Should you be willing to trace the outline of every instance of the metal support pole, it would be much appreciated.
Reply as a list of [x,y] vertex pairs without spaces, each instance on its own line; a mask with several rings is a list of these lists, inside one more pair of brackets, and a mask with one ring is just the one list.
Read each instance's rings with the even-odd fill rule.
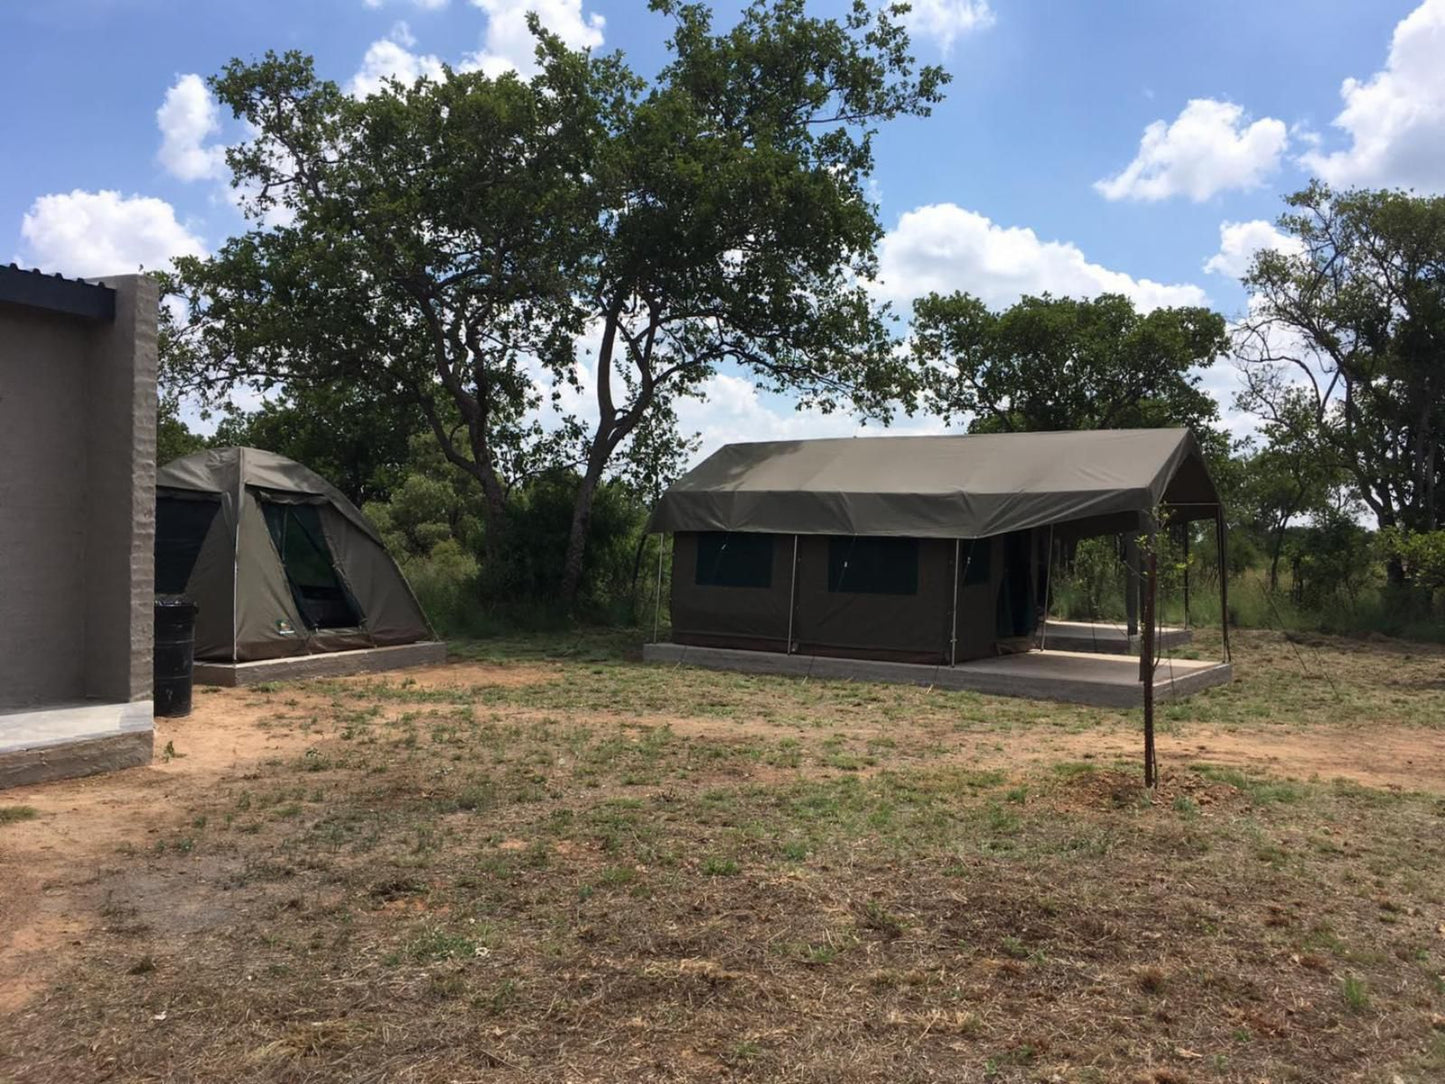
[[1141,652],[1141,679],[1143,683],[1144,738],[1144,765],[1145,787],[1151,789],[1157,785],[1157,771],[1154,728],[1154,633],[1156,602],[1157,568],[1156,544],[1157,535],[1151,534],[1151,545],[1145,558],[1142,643]]
[[1190,626],[1190,577],[1189,569],[1191,522],[1186,519],[1182,524],[1183,590],[1184,626],[1187,630]]
[[792,654],[794,649],[794,642],[793,638],[796,598],[796,577],[798,557],[798,534],[793,535],[793,550],[790,583],[790,596],[787,639],[785,654]]
[[955,538],[955,544],[953,560],[953,583],[950,638],[949,665],[954,666],[956,662],[957,628],[958,597],[960,577],[959,559],[960,555],[960,540]]
[[654,644],[658,642],[660,627],[661,594],[662,586],[665,534],[660,532],[658,536],[658,565],[656,585],[655,612],[653,640]]
[[1052,580],[1052,561],[1054,550],[1054,526],[1051,522],[1049,529],[1049,534],[1046,555],[1046,569],[1045,602],[1042,621],[1040,628],[1040,650],[1046,650],[1047,625],[1051,606]]
[[1228,591],[1227,529],[1222,506],[1216,506],[1216,527],[1219,570],[1221,618],[1221,626],[1224,662],[1228,662],[1232,659],[1229,636]]

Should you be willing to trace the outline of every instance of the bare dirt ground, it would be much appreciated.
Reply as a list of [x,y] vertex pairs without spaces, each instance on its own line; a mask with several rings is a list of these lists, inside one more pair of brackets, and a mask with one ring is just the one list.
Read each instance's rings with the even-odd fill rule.
[[[1384,978],[1400,968],[1445,973],[1445,883],[1392,848],[1401,838],[1445,828],[1445,719],[1438,716],[1445,658],[1429,650],[1327,643],[1304,657],[1265,636],[1242,639],[1237,685],[1169,709],[1159,750],[1167,774],[1146,832],[1157,874],[1225,907],[1201,928],[1222,927],[1241,863],[1259,863],[1289,884],[1237,891],[1260,925],[1229,938],[1276,940],[1293,977],[1240,976],[1238,982],[1292,988],[1296,1007],[1230,990],[1225,947],[1150,972],[1147,953],[1084,965],[1088,940],[1199,938],[1196,928],[1082,928],[1049,916],[1111,896],[1114,877],[1153,897],[1148,866],[1107,869],[1077,897],[1049,885],[1058,858],[1137,831],[1138,715],[900,688],[758,679],[579,660],[472,661],[379,677],[199,693],[189,719],[159,721],[151,767],[4,793],[0,802],[36,815],[0,825],[0,1080],[208,1078],[242,1049],[197,1038],[230,1021],[246,1051],[236,1079],[357,1079],[363,1052],[398,1079],[461,1079],[450,1056],[387,1039],[382,1019],[417,1012],[417,1033],[456,1045],[444,1009],[457,997],[477,1015],[461,1046],[497,1079],[946,1079],[1053,1080],[1376,1079],[1385,1065],[1410,1084],[1445,1066],[1445,1044],[1429,1038],[1445,1002],[1445,980]],[[1110,998],[1130,1003],[1117,1028],[1152,1019],[1168,1040],[1141,1046],[1099,1037],[1067,1001]],[[258,937],[287,941],[329,985],[300,994]],[[217,981],[240,965],[254,998],[202,1004],[186,981]],[[995,936],[939,914],[941,889],[1015,932]],[[600,893],[638,924],[619,946],[588,912]],[[578,1038],[549,1054],[527,1020],[546,1008]],[[946,808],[995,841],[974,854],[936,824]],[[122,1054],[124,1043],[181,1043],[181,1012],[205,1053]],[[878,1047],[822,1055],[812,1044],[840,1040],[862,1014]],[[1323,881],[1347,896],[1363,885],[1366,905],[1308,910]],[[1203,866],[1165,875],[1157,863],[1180,847],[1198,849]],[[269,982],[273,1000],[301,999],[275,1026],[259,1025]],[[354,965],[335,962],[324,945],[356,940]],[[764,956],[731,936],[769,927]],[[920,872],[935,853],[973,874]],[[1390,805],[1325,786],[1337,781],[1392,797]],[[1302,662],[1333,669],[1335,685],[1304,677]],[[1324,1011],[1321,992],[1344,983],[1343,1006]],[[32,1040],[41,1024],[55,1030],[45,1057]],[[1005,876],[995,860],[1039,854]],[[1354,1023],[1384,1037],[1370,1054]],[[964,966],[947,945],[977,941]],[[933,920],[972,927],[923,936]],[[803,930],[804,899],[826,904]],[[609,990],[607,1005],[564,990]],[[376,1011],[335,1016],[349,998]],[[830,1000],[857,1003],[834,1021]],[[1388,945],[1410,946],[1407,968]]]

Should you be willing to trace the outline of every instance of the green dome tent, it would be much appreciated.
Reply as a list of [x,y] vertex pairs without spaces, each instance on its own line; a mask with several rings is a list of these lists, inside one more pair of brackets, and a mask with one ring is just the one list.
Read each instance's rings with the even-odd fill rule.
[[239,662],[411,643],[435,638],[415,597],[373,526],[350,501],[317,474],[288,458],[256,449],[235,447],[198,452],[165,465],[157,473],[156,594],[185,594],[197,603],[196,659]]

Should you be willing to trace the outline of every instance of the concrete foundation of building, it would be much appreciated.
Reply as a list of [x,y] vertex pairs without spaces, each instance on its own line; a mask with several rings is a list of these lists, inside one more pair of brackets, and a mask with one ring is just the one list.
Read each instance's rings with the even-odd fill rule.
[[[645,644],[645,661],[757,673],[828,679],[906,683],[955,690],[1128,709],[1142,706],[1143,692],[1138,660],[1122,655],[1045,650],[968,661],[952,667],[689,646],[669,643]],[[1155,701],[1177,700],[1210,687],[1228,683],[1232,678],[1231,664],[1214,661],[1164,659],[1155,672]]]
[[446,646],[443,642],[428,641],[419,643],[236,663],[228,663],[197,660],[194,664],[194,682],[198,684],[230,687],[252,685],[265,682],[305,680],[443,664],[446,660]]

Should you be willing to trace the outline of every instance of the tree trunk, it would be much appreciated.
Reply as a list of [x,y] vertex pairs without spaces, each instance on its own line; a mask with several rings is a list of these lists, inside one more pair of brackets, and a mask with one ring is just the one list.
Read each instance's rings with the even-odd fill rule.
[[1286,530],[1286,526],[1283,522],[1274,533],[1271,549],[1271,557],[1269,573],[1269,588],[1272,593],[1277,590],[1278,572]]
[[1392,556],[1386,561],[1387,583],[1391,588],[1403,588],[1406,583],[1406,576],[1402,560],[1397,556]]
[[574,608],[581,580],[591,513],[596,491],[601,479],[605,458],[597,456],[594,451],[577,493],[564,563],[560,594],[562,603],[569,612]]
[[634,556],[634,562],[629,597],[629,618],[631,623],[637,623],[641,617],[636,608],[638,597],[638,582],[649,535],[644,531],[640,533]]

